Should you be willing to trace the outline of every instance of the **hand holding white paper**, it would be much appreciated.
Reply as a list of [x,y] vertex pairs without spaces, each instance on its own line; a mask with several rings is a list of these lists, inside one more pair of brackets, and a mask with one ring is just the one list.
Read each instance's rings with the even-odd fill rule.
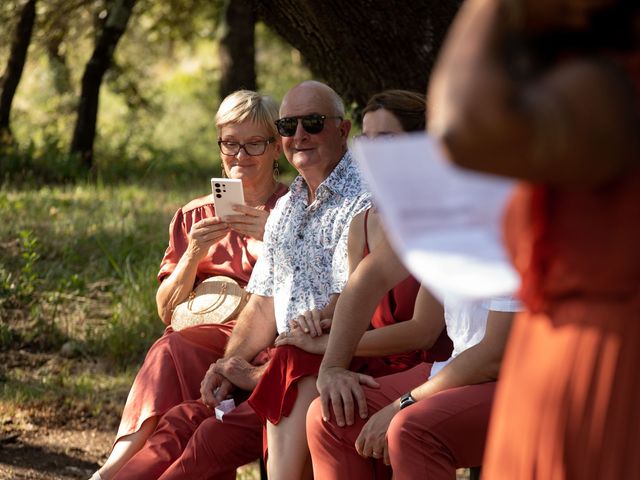
[[455,166],[444,157],[435,141],[422,133],[381,140],[362,140],[352,144],[352,150],[362,171],[372,190],[376,206],[381,213],[386,230],[396,251],[409,270],[441,301],[447,296],[471,300],[514,294],[519,284],[519,277],[511,265],[502,244],[502,215],[514,185],[513,180],[474,172]]
[[221,401],[218,406],[214,408],[216,418],[220,421],[222,421],[225,414],[235,409],[236,406],[233,398],[229,398],[231,399],[226,399]]

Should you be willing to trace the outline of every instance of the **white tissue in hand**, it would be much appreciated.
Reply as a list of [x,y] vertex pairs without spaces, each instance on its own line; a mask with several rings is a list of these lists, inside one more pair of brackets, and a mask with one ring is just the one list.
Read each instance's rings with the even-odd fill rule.
[[225,413],[227,413],[235,409],[235,403],[233,398],[227,399],[220,402],[215,408],[215,414],[217,419],[221,421]]

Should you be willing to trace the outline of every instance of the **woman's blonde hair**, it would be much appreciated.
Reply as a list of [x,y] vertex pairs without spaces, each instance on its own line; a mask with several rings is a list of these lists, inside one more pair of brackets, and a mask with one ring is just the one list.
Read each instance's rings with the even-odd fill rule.
[[269,136],[278,137],[275,121],[278,119],[278,104],[272,97],[260,94],[256,92],[248,90],[239,90],[232,93],[225,98],[220,105],[215,117],[216,127],[219,131],[224,126],[232,124],[238,124],[248,120],[266,128],[269,133]]

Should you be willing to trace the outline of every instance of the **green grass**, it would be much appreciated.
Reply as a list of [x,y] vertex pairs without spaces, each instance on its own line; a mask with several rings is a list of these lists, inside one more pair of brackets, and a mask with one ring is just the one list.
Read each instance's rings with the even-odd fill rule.
[[[217,42],[210,34],[191,41],[143,38],[148,32],[144,29],[131,29],[117,48],[115,60],[122,70],[119,77],[109,71],[101,88],[92,182],[86,182],[87,173],[68,152],[74,126],[81,74],[93,46],[93,35],[79,35],[65,41],[68,64],[72,75],[72,90],[62,96],[56,92],[45,49],[32,47],[12,108],[11,125],[16,144],[0,146],[0,422],[52,422],[78,419],[82,426],[115,429],[131,382],[150,345],[161,335],[164,327],[155,311],[156,274],[168,240],[168,225],[175,210],[194,197],[209,192],[208,179],[220,171],[213,116],[220,101],[217,94],[219,73]],[[280,100],[292,85],[311,76],[298,53],[261,25],[257,28],[258,89]],[[291,179],[294,171],[283,158],[280,163],[283,182]],[[253,465],[238,473],[245,480],[259,478]],[[0,57],[6,60],[8,46],[0,48]],[[128,83],[139,93],[133,95]]]
[[162,326],[156,313],[154,296],[157,286],[156,275],[168,238],[168,224],[177,207],[199,193],[206,193],[207,181],[202,180],[202,190],[186,187],[169,189],[162,185],[76,185],[19,189],[3,188],[0,194],[0,315],[3,321],[0,331],[0,345],[6,348],[10,342],[20,342],[39,351],[56,350],[69,341],[77,342],[82,352],[96,356],[122,367],[138,361],[152,340],[162,332]]
[[82,418],[110,414],[111,424],[117,420],[133,376],[151,343],[161,335],[164,327],[156,314],[155,295],[157,287],[156,274],[168,241],[168,225],[176,209],[197,195],[207,193],[208,183],[204,176],[202,181],[169,187],[162,182],[124,183],[113,185],[87,184],[35,187],[2,187],[0,195],[0,413],[10,415],[14,409],[45,409],[44,415],[55,415],[59,412],[78,413]]
[[[168,240],[168,225],[175,210],[195,196],[207,193],[208,181],[168,187],[159,181],[142,184],[94,185],[89,184],[47,187],[1,188],[0,197],[0,422],[8,422],[15,428],[31,428],[35,425],[91,427],[115,431],[130,385],[147,349],[164,330],[155,308],[156,274]],[[259,480],[257,462],[238,469],[237,479]]]
[[47,361],[38,366],[32,364],[13,367],[0,384],[0,417],[13,418],[18,417],[17,412],[27,410],[29,422],[55,424],[84,423],[113,429],[117,427],[120,413],[134,374],[133,370],[122,371],[115,375],[106,371],[98,371],[95,362],[86,363],[49,357]]

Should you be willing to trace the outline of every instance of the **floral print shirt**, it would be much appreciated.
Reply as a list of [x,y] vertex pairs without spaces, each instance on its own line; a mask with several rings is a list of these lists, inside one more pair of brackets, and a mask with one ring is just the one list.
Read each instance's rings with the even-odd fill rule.
[[247,288],[252,293],[273,298],[278,334],[288,330],[290,321],[307,310],[324,308],[328,303],[332,294],[341,292],[348,278],[347,239],[350,223],[353,217],[370,206],[370,194],[351,155],[348,151],[332,172],[318,187],[315,200],[308,205],[308,187],[301,175],[294,179],[287,194],[279,199],[268,220],[265,230],[262,253],[255,266]]

